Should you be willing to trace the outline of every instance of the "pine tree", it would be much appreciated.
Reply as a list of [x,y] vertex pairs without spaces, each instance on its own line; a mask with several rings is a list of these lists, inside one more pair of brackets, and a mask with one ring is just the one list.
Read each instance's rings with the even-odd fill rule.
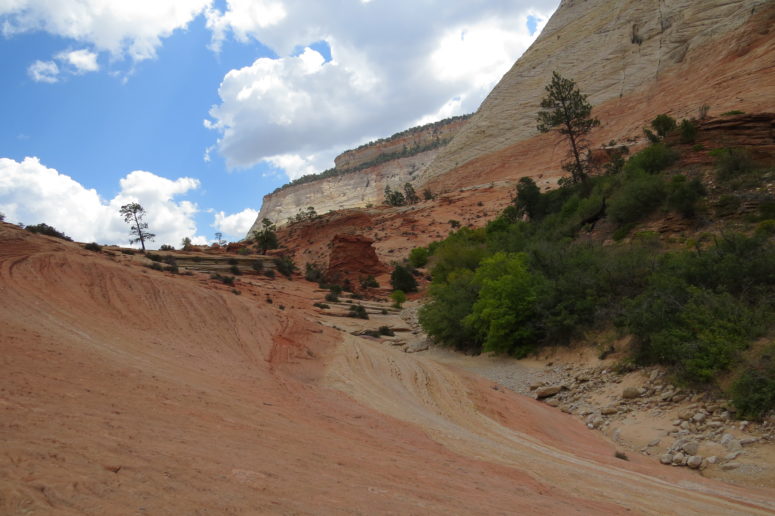
[[130,243],[140,243],[143,252],[145,252],[145,241],[153,241],[156,235],[148,231],[148,223],[143,221],[146,213],[143,207],[138,202],[134,202],[121,206],[120,213],[124,218],[125,222],[130,223],[130,234],[135,237],[130,239]]
[[587,166],[581,156],[588,147],[585,140],[586,135],[595,127],[600,124],[599,120],[590,117],[592,107],[587,101],[587,97],[579,92],[574,81],[561,77],[557,72],[553,72],[552,80],[546,88],[547,96],[542,100],[540,105],[542,109],[537,116],[537,129],[543,133],[555,130],[568,140],[570,147],[570,160],[563,165],[564,169],[571,173],[571,178],[574,183],[583,182],[587,177]]

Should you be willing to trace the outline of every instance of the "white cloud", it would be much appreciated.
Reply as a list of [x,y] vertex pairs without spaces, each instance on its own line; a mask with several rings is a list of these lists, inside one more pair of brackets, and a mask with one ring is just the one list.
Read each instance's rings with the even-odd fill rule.
[[250,36],[256,36],[257,30],[276,24],[285,18],[287,14],[283,2],[267,0],[227,0],[227,9],[223,11],[211,8],[206,11],[207,26],[213,33],[211,48],[220,52],[221,45],[229,32],[233,33],[235,38],[241,42],[246,42]]
[[206,241],[203,236],[195,236],[197,229],[193,217],[198,210],[195,204],[185,200],[178,201],[173,198],[199,188],[199,181],[191,178],[167,179],[145,171],[133,171],[120,180],[121,191],[111,200],[103,200],[94,189],[88,189],[70,177],[40,163],[39,158],[27,157],[22,162],[0,157],[0,210],[6,214],[7,220],[29,224],[44,222],[67,234],[77,241],[127,245],[129,238],[128,226],[119,215],[119,206],[132,202],[138,202],[145,208],[150,231],[158,235],[151,247],[166,243],[177,245],[187,236],[198,242]]
[[239,240],[243,238],[255,221],[258,215],[258,211],[248,208],[238,213],[227,215],[222,211],[215,213],[213,227],[224,234],[227,239],[232,239]]
[[41,61],[36,61],[28,67],[28,74],[35,82],[54,83],[58,82],[60,70],[56,63],[52,61]]
[[70,65],[73,69],[73,73],[80,74],[88,72],[94,72],[99,70],[99,66],[97,62],[97,54],[86,49],[80,49],[82,50],[67,51],[57,54],[56,58]]
[[[334,164],[330,161],[319,166],[320,159],[309,160],[308,156],[331,156],[366,139],[383,137],[416,124],[475,111],[483,99],[537,36],[528,29],[528,16],[535,17],[540,28],[559,2],[555,0],[494,1],[485,6],[477,2],[410,2],[405,0],[343,3],[335,9],[325,3],[300,0],[284,0],[281,17],[276,2],[255,3],[255,16],[237,16],[248,0],[231,0],[225,12],[207,12],[215,47],[231,33],[237,41],[253,38],[275,50],[280,59],[258,59],[249,66],[227,72],[219,88],[220,103],[212,108],[205,126],[219,132],[217,148],[230,168],[246,168],[263,161],[285,169],[291,179],[308,170],[313,162],[317,172]],[[320,41],[328,43],[332,59],[327,62],[319,52],[306,47],[300,55],[294,49]]]
[[58,36],[89,44],[99,51],[109,52],[114,58],[120,59],[128,56],[135,61],[154,58],[163,38],[170,36],[175,30],[185,28],[188,23],[210,6],[212,0],[6,0],[0,2],[0,21],[3,35],[7,37],[26,32],[43,31]]

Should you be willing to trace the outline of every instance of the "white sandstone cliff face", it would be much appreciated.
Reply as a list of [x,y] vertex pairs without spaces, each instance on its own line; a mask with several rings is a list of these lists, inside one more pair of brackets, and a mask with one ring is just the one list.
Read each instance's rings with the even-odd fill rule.
[[441,149],[435,149],[409,157],[394,160],[360,171],[289,187],[264,197],[259,215],[247,235],[248,239],[260,225],[261,220],[266,217],[277,224],[285,224],[289,218],[310,206],[320,215],[331,211],[350,208],[365,207],[370,204],[377,205],[383,203],[385,186],[401,190],[406,182],[417,183],[416,178],[420,171],[429,165]]
[[[261,220],[267,218],[277,224],[284,224],[301,210],[312,207],[320,214],[335,210],[382,204],[384,197],[385,186],[402,191],[404,183],[411,182],[417,189],[419,173],[430,164],[443,146],[447,144],[468,121],[469,116],[462,116],[415,128],[341,154],[335,160],[337,170],[366,166],[369,168],[341,175],[287,187],[264,197],[259,215],[247,235],[248,239],[260,225]],[[370,166],[367,164],[387,158],[393,158],[376,165]],[[402,155],[411,154],[404,157],[394,157]]]
[[[553,70],[574,80],[593,106],[632,94],[655,83],[667,69],[683,63],[693,50],[727,34],[745,23],[772,0],[563,0],[540,36],[517,62],[485,100],[475,115],[419,178],[422,183],[475,159],[492,153],[537,134],[535,116]],[[643,121],[639,113],[628,122],[638,132]],[[698,106],[691,106],[694,115]]]

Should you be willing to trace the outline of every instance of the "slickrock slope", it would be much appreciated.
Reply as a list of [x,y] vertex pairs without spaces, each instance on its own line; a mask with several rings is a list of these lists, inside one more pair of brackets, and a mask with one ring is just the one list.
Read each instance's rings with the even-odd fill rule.
[[775,19],[775,4],[766,0],[627,0],[563,0],[539,38],[504,77],[466,126],[421,175],[421,182],[433,180],[434,188],[468,186],[509,177],[547,173],[557,175],[566,151],[564,144],[556,145],[555,135],[536,136],[535,115],[553,70],[573,79],[595,107],[594,113],[603,123],[591,136],[592,143],[598,145],[613,139],[641,138],[641,126],[657,114],[666,112],[677,118],[697,116],[700,105],[710,104],[712,115],[734,109],[748,112],[771,111],[775,94],[775,40],[771,32]]
[[97,255],[72,244],[28,233],[0,223],[0,411],[0,441],[0,514],[342,514],[363,513],[482,514],[509,513],[532,514],[773,514],[773,491],[738,488],[650,464],[635,456],[630,462],[615,459],[613,445],[569,416],[514,393],[493,389],[493,383],[457,372],[439,363],[334,329],[357,321],[323,316],[311,309],[315,286],[302,281],[239,279],[240,296],[202,275],[182,278],[137,266],[131,257]]

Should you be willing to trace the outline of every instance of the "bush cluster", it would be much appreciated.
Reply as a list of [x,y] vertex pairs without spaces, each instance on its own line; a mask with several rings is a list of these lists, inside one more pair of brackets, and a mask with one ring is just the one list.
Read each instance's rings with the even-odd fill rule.
[[72,239],[63,233],[55,229],[55,228],[44,223],[38,223],[40,224],[26,226],[25,229],[30,232],[50,236],[68,241],[72,241]]
[[[731,233],[687,243],[687,248],[666,248],[655,233],[640,232],[622,244],[604,245],[593,240],[577,238],[601,216],[630,232],[643,217],[660,208],[675,210],[688,218],[695,215],[706,191],[700,181],[679,175],[668,176],[659,172],[676,158],[673,150],[659,143],[630,158],[621,174],[590,178],[587,185],[569,184],[551,192],[535,194],[527,181],[520,185],[529,198],[517,201],[483,229],[462,229],[427,247],[433,265],[430,301],[420,311],[420,324],[438,343],[469,352],[493,351],[520,357],[539,346],[564,344],[592,329],[614,324],[622,333],[633,336],[633,364],[662,364],[671,368],[682,383],[698,385],[714,383],[721,373],[736,371],[751,343],[775,327],[775,246],[766,225],[752,235]],[[737,399],[748,398],[751,405],[736,401],[744,414],[756,415],[773,408],[772,370],[761,367],[761,360],[756,367],[748,366],[736,384],[735,393],[761,392],[761,396],[738,395]]]

